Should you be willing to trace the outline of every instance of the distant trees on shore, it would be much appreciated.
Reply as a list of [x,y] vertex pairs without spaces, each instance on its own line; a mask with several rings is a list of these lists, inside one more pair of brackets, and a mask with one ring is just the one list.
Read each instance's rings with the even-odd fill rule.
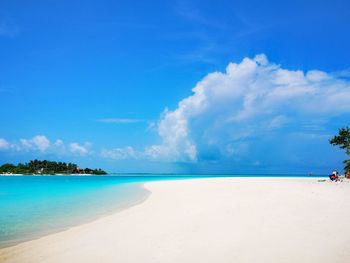
[[[340,128],[339,131],[339,135],[334,136],[331,140],[330,138],[330,144],[338,146],[342,149],[345,149],[347,155],[350,156],[350,128],[348,127],[344,128]],[[348,174],[350,177],[350,159],[344,161],[345,167],[344,165],[345,174]]]
[[14,165],[9,163],[3,164],[0,168],[0,174],[83,174],[104,175],[108,173],[100,169],[80,168],[75,164],[73,163],[58,162],[45,160],[32,160],[29,162],[24,164],[20,163],[18,165]]

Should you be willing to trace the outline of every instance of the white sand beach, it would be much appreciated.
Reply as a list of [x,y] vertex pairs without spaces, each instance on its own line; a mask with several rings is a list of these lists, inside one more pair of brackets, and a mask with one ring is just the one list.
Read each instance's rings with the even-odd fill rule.
[[142,203],[89,223],[0,250],[0,262],[40,263],[97,262],[147,263],[226,262],[275,262],[280,263],[287,262],[350,263],[350,182],[318,182],[317,178],[294,179],[266,178],[213,178],[204,179],[150,182],[144,185],[152,194]]

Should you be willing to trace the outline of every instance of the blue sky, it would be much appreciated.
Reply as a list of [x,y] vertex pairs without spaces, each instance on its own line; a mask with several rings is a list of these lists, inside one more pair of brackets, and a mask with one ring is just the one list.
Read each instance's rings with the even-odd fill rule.
[[250,173],[329,173],[332,168],[341,169],[345,154],[328,144],[328,140],[339,128],[350,124],[350,4],[346,1],[125,1],[4,1],[0,1],[0,162],[23,162],[35,158],[77,162],[81,166],[102,167],[111,172]]

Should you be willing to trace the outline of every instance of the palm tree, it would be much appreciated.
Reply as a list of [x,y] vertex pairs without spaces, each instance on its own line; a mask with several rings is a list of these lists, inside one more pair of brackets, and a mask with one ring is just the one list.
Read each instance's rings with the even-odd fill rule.
[[[346,154],[350,156],[350,128],[348,127],[344,128],[340,128],[339,131],[339,135],[334,136],[329,142],[330,142],[330,144],[339,146],[341,149],[345,149]],[[344,167],[345,173],[348,174],[350,173],[350,159],[344,161],[345,166]]]

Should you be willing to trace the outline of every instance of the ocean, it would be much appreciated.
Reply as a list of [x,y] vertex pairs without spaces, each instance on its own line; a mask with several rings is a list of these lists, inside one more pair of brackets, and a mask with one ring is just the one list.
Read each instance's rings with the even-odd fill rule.
[[[142,182],[157,180],[168,180],[170,177],[154,176],[0,176],[0,247],[8,246],[44,235],[66,229],[70,227],[81,223],[90,221],[142,201],[147,197],[148,192],[140,186]],[[179,178],[177,177],[171,177],[171,179]]]
[[[141,184],[148,181],[163,180],[172,180],[213,177],[223,177],[223,175],[213,175],[209,176],[201,175],[190,175],[156,176],[152,175],[142,176],[110,176],[0,176],[0,247],[4,247],[35,238],[47,234],[56,232],[82,223],[91,221],[102,216],[107,215],[124,208],[143,201],[149,195],[148,191],[141,187]],[[245,177],[254,177],[257,175],[242,175]]]

